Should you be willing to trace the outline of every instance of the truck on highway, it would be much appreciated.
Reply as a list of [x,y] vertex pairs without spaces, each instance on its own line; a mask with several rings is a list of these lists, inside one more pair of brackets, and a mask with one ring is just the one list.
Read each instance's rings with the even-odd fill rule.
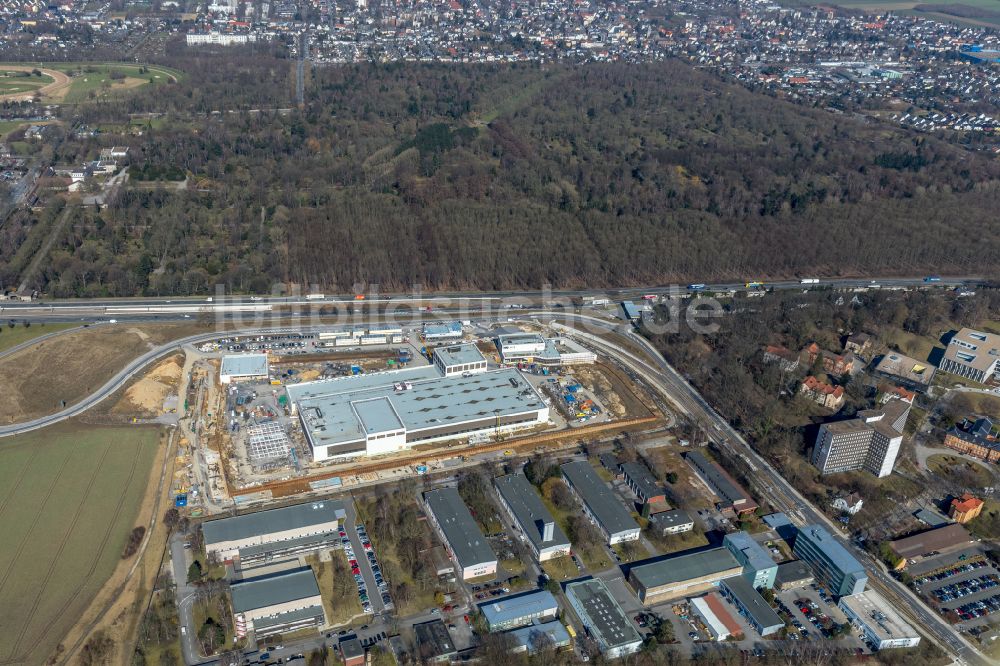
[[922,279],[926,283],[934,283],[941,282],[941,278],[940,277],[935,275],[930,275],[932,276],[927,276]]
[[708,285],[701,283],[695,283],[687,285],[687,290],[692,291],[702,291],[706,289]]
[[764,283],[759,281],[750,281],[745,283],[745,288],[750,289],[758,289],[764,287]]
[[325,295],[321,293],[310,293],[305,296],[305,300],[321,300],[325,299]]
[[365,300],[365,295],[363,294],[357,294],[354,296],[354,300],[359,300],[357,301]]
[[801,279],[800,280],[800,284],[817,284],[819,283],[819,279],[815,278],[803,278]]

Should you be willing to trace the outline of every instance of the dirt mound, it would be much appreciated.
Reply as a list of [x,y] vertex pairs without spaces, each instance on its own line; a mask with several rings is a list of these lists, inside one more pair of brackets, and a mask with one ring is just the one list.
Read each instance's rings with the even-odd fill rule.
[[162,411],[164,402],[168,396],[176,391],[181,379],[183,356],[175,355],[162,362],[149,371],[144,377],[126,389],[124,396],[112,411],[116,413],[128,413],[137,412],[143,415],[159,415]]

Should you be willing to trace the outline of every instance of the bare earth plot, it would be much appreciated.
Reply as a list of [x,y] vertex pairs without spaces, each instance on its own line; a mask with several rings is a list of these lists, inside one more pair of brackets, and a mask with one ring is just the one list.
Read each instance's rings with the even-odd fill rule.
[[207,330],[195,324],[148,326],[104,326],[71,332],[49,339],[0,359],[0,392],[5,398],[0,404],[0,423],[16,423],[60,411],[63,402],[74,404],[99,388],[132,360],[159,344]]
[[0,542],[0,628],[0,665],[42,663],[87,607],[119,561],[147,483],[158,440],[158,431],[152,428],[124,427],[92,427],[69,421],[46,429],[7,439],[0,446],[0,529],[5,537]]

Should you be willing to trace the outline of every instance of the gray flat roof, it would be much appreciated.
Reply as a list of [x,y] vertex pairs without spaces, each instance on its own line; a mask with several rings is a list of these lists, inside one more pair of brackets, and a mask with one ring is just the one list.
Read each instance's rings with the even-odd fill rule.
[[268,373],[268,363],[266,354],[239,354],[235,355],[225,355],[222,359],[220,374],[239,377],[242,376],[266,376]]
[[607,485],[603,482],[589,463],[585,461],[576,461],[563,464],[561,468],[563,474],[582,498],[591,513],[609,534],[613,535],[622,532],[639,529],[638,525],[627,510],[618,500]]
[[543,636],[555,646],[565,645],[569,643],[570,637],[564,625],[558,619],[547,622],[528,626],[513,630],[509,632],[519,646],[524,646],[530,652],[534,650],[537,638]]
[[802,527],[798,533],[796,539],[803,538],[814,545],[844,574],[855,573],[866,574],[864,567],[856,558],[823,527],[818,524]]
[[442,620],[438,619],[413,625],[417,639],[419,656],[424,659],[432,659],[456,653],[456,649],[448,631]]
[[758,543],[752,536],[745,532],[737,531],[726,535],[725,540],[734,546],[736,550],[742,552],[747,561],[749,566],[756,570],[761,570],[771,568],[777,566],[765,548]]
[[465,376],[457,375],[443,377],[436,365],[339,378],[288,386],[286,390],[302,416],[303,423],[316,446],[344,444],[365,439],[364,425],[355,410],[359,402],[382,398],[377,414],[372,413],[373,422],[389,426],[396,421],[388,416],[388,404],[408,433],[472,421],[515,415],[544,409],[545,405],[532,386],[514,369],[504,369]]
[[396,412],[390,400],[383,396],[358,401],[351,403],[364,431],[369,435],[382,432],[402,430],[404,426],[399,416]]
[[255,537],[282,531],[298,529],[340,520],[346,515],[343,501],[326,499],[208,521],[201,525],[206,545]]
[[643,463],[622,463],[621,468],[622,472],[632,483],[638,487],[643,496],[647,498],[666,494],[664,489],[659,486],[649,469]]
[[479,609],[487,619],[491,626],[501,623],[513,621],[522,618],[551,611],[558,614],[558,604],[554,596],[545,589],[525,594],[485,602],[479,605]]
[[814,575],[812,569],[804,562],[800,560],[793,560],[778,565],[775,581],[777,585],[813,579]]
[[320,595],[319,588],[314,573],[310,567],[296,569],[240,581],[233,581],[230,586],[234,613],[240,613]]
[[524,344],[545,344],[545,338],[539,334],[535,333],[522,333],[513,334],[504,334],[497,336],[501,346],[509,344],[521,345]]
[[603,642],[610,647],[617,647],[631,644],[643,639],[619,605],[614,599],[601,579],[592,579],[568,584],[564,590],[578,601],[577,612],[582,606],[585,616],[580,618],[590,629],[592,633],[598,634]]
[[455,487],[444,487],[424,493],[424,500],[444,533],[450,548],[461,567],[466,568],[482,563],[496,561],[497,557],[489,545]]
[[711,487],[714,492],[727,501],[734,504],[739,501],[752,502],[752,498],[724,472],[718,464],[709,460],[698,451],[691,451],[684,455],[686,459],[695,466]]
[[888,640],[904,638],[919,637],[917,633],[884,597],[874,590],[867,590],[859,594],[840,597],[840,605],[848,607],[857,617],[861,618],[865,625],[882,640]]
[[485,358],[474,343],[466,343],[468,344],[442,346],[433,348],[433,355],[439,359],[446,366],[451,366],[485,362]]
[[640,563],[631,567],[630,573],[644,588],[648,590],[726,571],[741,568],[740,564],[726,548],[719,547],[712,549],[670,557],[646,564]]
[[[512,474],[495,478],[494,483],[498,492],[513,512],[522,529],[537,549],[547,548],[557,545],[569,545],[569,540],[552,515],[544,505],[536,491],[523,474]],[[553,540],[543,541],[543,525],[550,522],[553,524]]]
[[724,579],[723,584],[728,589],[732,596],[738,600],[744,611],[748,613],[761,628],[770,628],[784,626],[784,623],[775,611],[753,587],[746,579],[741,576]]
[[678,525],[693,523],[693,521],[689,514],[683,510],[677,509],[656,513],[651,515],[650,520],[653,524],[663,528],[672,527]]

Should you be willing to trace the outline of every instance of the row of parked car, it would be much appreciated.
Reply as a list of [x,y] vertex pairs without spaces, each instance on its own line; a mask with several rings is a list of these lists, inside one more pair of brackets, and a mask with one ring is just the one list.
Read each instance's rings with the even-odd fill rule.
[[353,576],[357,586],[359,598],[361,603],[363,612],[369,614],[373,614],[373,608],[368,595],[368,590],[361,572],[359,563],[355,556],[354,549],[345,530],[342,528],[339,532],[344,550]]
[[966,620],[982,617],[989,615],[1000,610],[1000,595],[994,595],[988,598],[975,602],[966,603],[955,610],[961,619]]
[[934,590],[933,594],[939,602],[945,602],[965,597],[986,589],[991,589],[1000,585],[1000,577],[995,574],[987,574],[976,578],[945,586]]
[[384,579],[382,572],[368,535],[364,526],[360,524],[356,526],[359,537],[365,550],[366,557],[368,558],[375,582],[378,588],[382,602],[386,610],[390,610],[393,606],[392,600],[388,590],[388,584]]
[[986,560],[976,560],[965,564],[956,566],[951,568],[931,575],[920,577],[915,580],[916,585],[919,586],[931,582],[943,580],[954,576],[980,568],[987,566]]

